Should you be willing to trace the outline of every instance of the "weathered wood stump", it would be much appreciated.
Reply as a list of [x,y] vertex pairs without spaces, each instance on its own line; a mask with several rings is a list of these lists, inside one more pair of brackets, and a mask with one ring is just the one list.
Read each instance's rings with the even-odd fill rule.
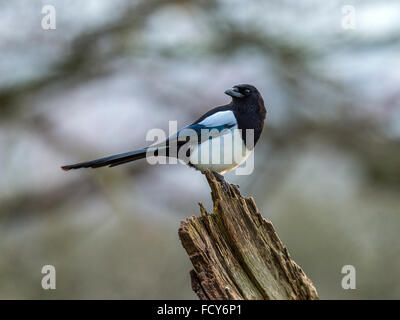
[[222,185],[210,171],[205,174],[211,189],[211,193],[214,206],[214,213],[208,214],[200,202],[201,217],[193,216],[182,222],[179,231],[179,235],[183,246],[186,250],[195,269],[190,272],[193,290],[202,300],[216,299],[318,299],[318,294],[310,279],[306,276],[302,269],[292,260],[288,251],[277,235],[271,222],[263,217],[258,211],[253,198],[245,198],[241,196],[236,186],[229,184],[230,192],[226,191]]

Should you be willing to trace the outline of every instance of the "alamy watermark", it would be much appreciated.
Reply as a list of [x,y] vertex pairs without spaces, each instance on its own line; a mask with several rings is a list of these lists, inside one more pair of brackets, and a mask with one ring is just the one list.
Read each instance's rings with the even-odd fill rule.
[[41,25],[42,29],[47,30],[55,30],[56,28],[56,10],[54,6],[52,5],[44,5],[42,8],[41,13],[45,15],[44,16],[41,21]]
[[341,24],[343,29],[346,30],[352,30],[356,29],[356,10],[354,6],[350,5],[345,5],[343,6],[342,7],[342,19]]
[[342,278],[341,284],[342,288],[346,290],[351,289],[356,289],[356,270],[354,266],[352,265],[346,265],[342,267],[341,273],[346,275]]
[[56,270],[54,266],[52,265],[46,265],[42,267],[41,273],[44,274],[43,279],[42,277],[41,285],[44,290],[48,290],[50,289],[55,290],[56,288]]

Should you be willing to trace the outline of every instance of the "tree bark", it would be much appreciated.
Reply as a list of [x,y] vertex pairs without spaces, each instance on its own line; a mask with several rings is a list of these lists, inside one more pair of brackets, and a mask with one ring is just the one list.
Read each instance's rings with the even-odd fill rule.
[[211,194],[214,206],[214,212],[209,214],[200,202],[201,217],[193,216],[182,222],[179,231],[179,237],[194,267],[190,273],[191,277],[192,288],[201,300],[228,299],[232,300],[263,299],[318,299],[318,294],[310,279],[306,276],[302,269],[292,260],[288,251],[277,235],[271,222],[263,217],[259,212],[253,199],[242,197],[237,187],[229,184],[229,193],[209,170],[205,174],[211,189]]

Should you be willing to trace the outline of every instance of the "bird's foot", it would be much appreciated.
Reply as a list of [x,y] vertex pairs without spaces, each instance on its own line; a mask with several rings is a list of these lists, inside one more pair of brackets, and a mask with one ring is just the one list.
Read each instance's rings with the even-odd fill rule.
[[218,181],[222,184],[226,192],[230,195],[232,195],[229,183],[227,182],[226,181],[224,177],[222,175],[215,172],[213,172],[213,173],[217,180]]

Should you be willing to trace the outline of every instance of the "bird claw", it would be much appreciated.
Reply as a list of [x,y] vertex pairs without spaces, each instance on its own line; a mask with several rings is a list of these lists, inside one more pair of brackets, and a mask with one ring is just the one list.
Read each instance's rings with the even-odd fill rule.
[[226,181],[223,176],[215,172],[213,172],[215,177],[216,177],[217,181],[219,181],[222,185],[225,191],[230,195],[232,195],[231,189],[229,183],[227,182]]
[[230,195],[232,195],[232,194],[229,183],[228,183],[224,180],[222,181],[221,182],[226,192]]

